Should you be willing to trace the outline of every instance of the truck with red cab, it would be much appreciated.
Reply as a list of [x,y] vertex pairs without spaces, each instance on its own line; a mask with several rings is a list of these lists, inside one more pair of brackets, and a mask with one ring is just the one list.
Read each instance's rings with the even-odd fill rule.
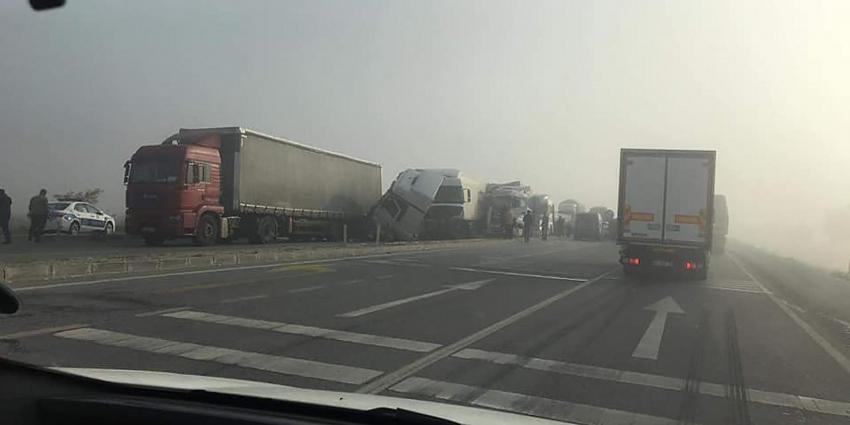
[[377,164],[238,127],[183,129],[159,144],[140,147],[125,165],[126,203],[126,230],[128,234],[141,235],[148,245],[158,245],[169,239],[188,237],[200,246],[247,236],[253,243],[268,243],[278,236],[338,238],[346,225],[354,237],[366,232],[366,216],[381,196],[381,166]]

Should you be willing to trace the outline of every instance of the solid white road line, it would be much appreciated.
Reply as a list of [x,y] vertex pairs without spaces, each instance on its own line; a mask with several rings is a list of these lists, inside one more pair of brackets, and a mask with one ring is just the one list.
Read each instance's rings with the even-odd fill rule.
[[353,261],[374,258],[384,258],[402,255],[417,255],[465,249],[469,247],[451,247],[409,252],[388,253],[327,259],[298,261],[294,262],[227,267],[155,274],[140,276],[126,276],[85,281],[76,281],[32,286],[14,287],[14,292],[24,292],[37,290],[84,286],[109,283],[117,283],[141,280],[145,280],[168,277],[195,275],[235,271],[265,269],[279,267],[283,264],[287,266],[330,263],[346,261]]
[[389,337],[329,329],[277,322],[236,317],[193,311],[182,311],[162,315],[166,317],[235,326],[247,328],[260,329],[287,334],[297,335],[383,347],[416,352],[429,352],[439,348],[439,344]]
[[263,295],[258,295],[238,297],[226,299],[219,301],[222,303],[233,303],[260,299],[264,299],[269,297],[269,295],[265,294],[261,294]]
[[170,308],[159,310],[136,314],[135,317],[146,317],[160,315],[166,313],[185,310],[189,309],[190,307],[183,306],[185,307],[178,307]]
[[430,268],[432,266],[425,264],[419,263],[406,261],[396,260],[364,260],[365,263],[373,264],[386,265],[398,266],[411,267]]
[[451,267],[450,270],[482,273],[502,275],[510,276],[535,278],[544,279],[565,281],[578,282],[585,282],[589,279],[581,278],[575,278],[549,275],[545,275],[524,273],[503,271],[461,267]]
[[299,288],[297,288],[287,291],[290,293],[297,293],[308,292],[317,290],[322,289],[326,286],[323,285],[314,285],[316,286],[311,286]]
[[477,387],[416,377],[411,377],[389,388],[394,392],[434,397],[440,399],[467,403],[472,405],[550,419],[575,423],[587,423],[611,425],[671,425],[678,424],[678,420],[648,415],[558,400],[510,392]]
[[375,394],[383,391],[402,380],[411,376],[428,366],[453,354],[498,331],[531,315],[601,279],[614,270],[603,273],[595,278],[560,292],[555,295],[474,333],[451,344],[434,351],[419,359],[392,372],[386,374],[364,386],[360,387],[356,392]]
[[343,317],[349,318],[362,316],[416,301],[441,295],[450,292],[461,290],[473,290],[479,288],[493,279],[483,280],[454,285],[444,289],[410,297],[384,303],[345,313],[337,315]]
[[58,337],[95,343],[103,345],[124,348],[153,353],[172,355],[184,358],[236,366],[283,374],[351,384],[361,384],[383,373],[375,370],[319,362],[225,348],[188,343],[91,328],[81,328],[57,333]]
[[837,349],[825,338],[821,335],[794,311],[786,305],[776,295],[771,292],[753,275],[752,275],[736,257],[728,252],[728,257],[758,286],[766,293],[783,312],[788,316],[842,367],[850,375],[850,360],[842,352]]
[[[684,379],[659,375],[551,360],[468,348],[455,353],[452,357],[468,360],[484,361],[496,364],[520,367],[544,372],[595,379],[611,382],[638,385],[666,390],[681,391],[686,388],[687,383]],[[747,389],[750,402],[773,406],[793,408],[815,412],[850,417],[850,403],[782,393],[769,392],[755,389]],[[698,390],[700,394],[722,398],[726,396],[725,385],[701,381]]]

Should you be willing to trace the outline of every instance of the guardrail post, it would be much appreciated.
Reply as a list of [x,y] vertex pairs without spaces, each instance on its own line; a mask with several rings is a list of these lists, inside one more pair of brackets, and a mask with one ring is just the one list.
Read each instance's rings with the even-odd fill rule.
[[343,224],[343,243],[346,244],[348,243],[348,228],[347,224]]
[[376,239],[376,245],[378,245],[380,244],[381,228],[381,224],[378,224],[377,226]]

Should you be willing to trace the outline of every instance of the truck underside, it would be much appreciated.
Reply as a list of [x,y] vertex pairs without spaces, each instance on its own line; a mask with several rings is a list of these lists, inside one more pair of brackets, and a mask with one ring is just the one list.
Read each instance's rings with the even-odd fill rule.
[[703,249],[687,247],[656,245],[630,244],[622,244],[620,252],[620,262],[623,266],[624,273],[630,275],[645,274],[649,275],[666,274],[671,276],[696,280],[703,280],[707,278],[710,256],[709,252]]

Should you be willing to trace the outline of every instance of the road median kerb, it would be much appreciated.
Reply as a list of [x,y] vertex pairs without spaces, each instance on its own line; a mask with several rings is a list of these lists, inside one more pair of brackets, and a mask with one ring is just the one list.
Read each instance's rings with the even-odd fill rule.
[[320,243],[301,249],[291,249],[285,245],[257,248],[251,250],[239,249],[210,252],[196,251],[180,255],[169,253],[161,256],[149,255],[121,256],[69,259],[54,261],[11,262],[0,264],[0,279],[9,282],[24,282],[74,278],[78,277],[146,273],[194,268],[196,269],[229,266],[329,259],[388,253],[409,252],[447,248],[486,243],[498,243],[498,240],[478,239],[468,240],[415,242],[380,245],[344,245],[324,246]]

